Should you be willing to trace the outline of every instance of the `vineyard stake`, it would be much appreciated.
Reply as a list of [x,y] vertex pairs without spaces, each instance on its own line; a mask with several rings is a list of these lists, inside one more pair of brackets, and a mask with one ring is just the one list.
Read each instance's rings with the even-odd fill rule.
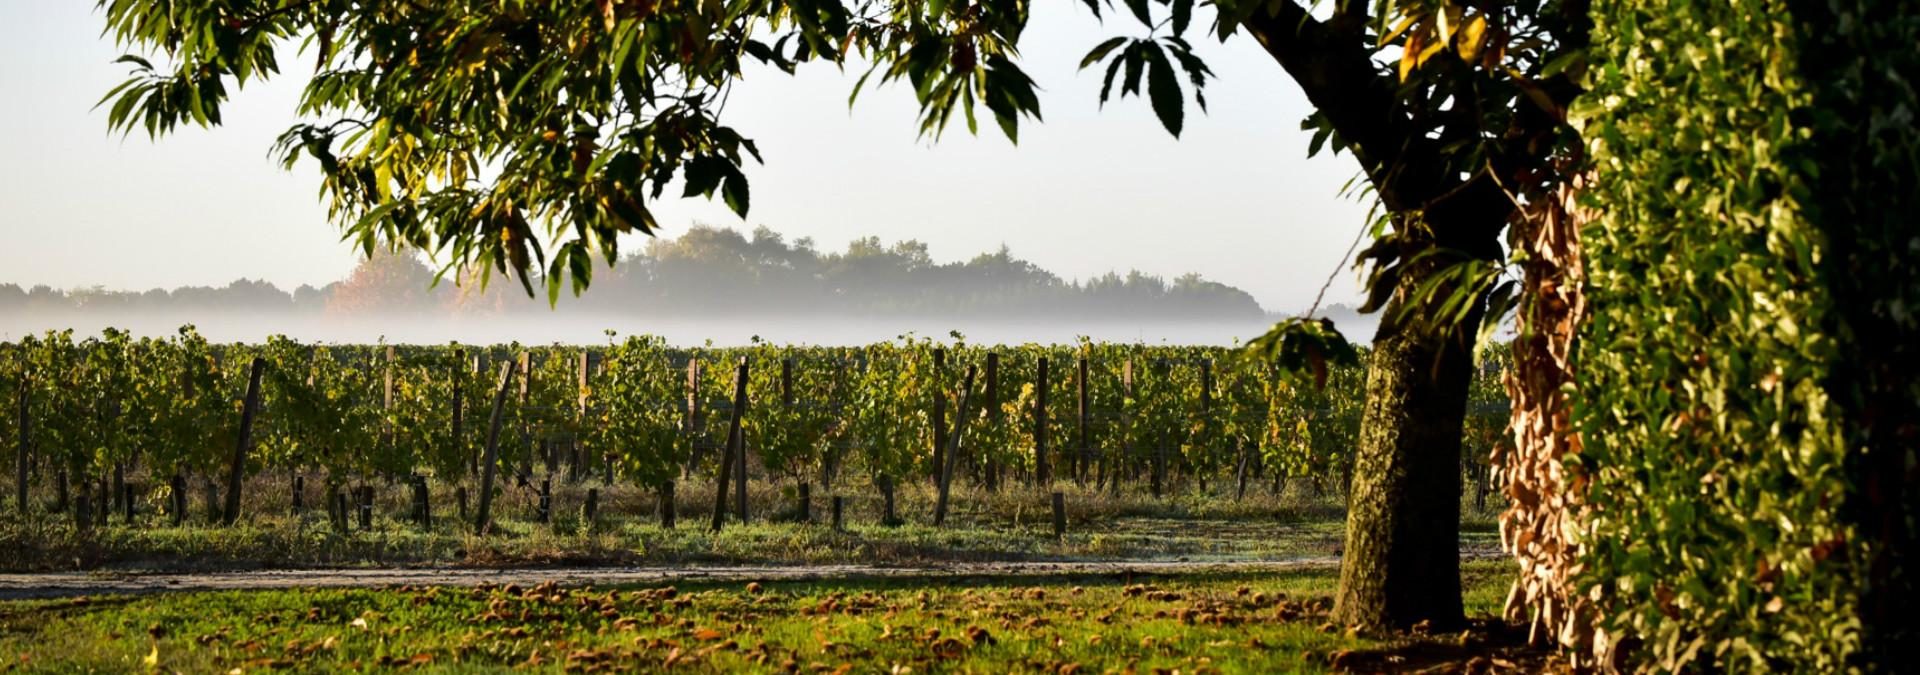
[[[582,350],[577,358],[576,401],[576,428],[585,428],[588,411],[588,395],[590,356],[586,350]],[[581,466],[583,462],[583,449],[578,433],[569,441],[570,451],[567,484],[576,484],[581,481]]]
[[103,528],[108,525],[110,514],[114,506],[114,500],[108,487],[107,478],[103,475],[96,482],[98,496],[95,502],[94,516],[95,524]]
[[503,410],[507,394],[513,383],[514,364],[510,362],[502,365],[490,420],[482,465],[482,476],[475,523],[476,534],[486,535],[490,527],[489,515],[498,455],[498,441],[503,418]]
[[[521,351],[516,360],[519,379],[516,401],[520,409],[524,410],[528,403],[533,372],[530,351]],[[527,418],[522,415],[517,426],[518,433],[516,444],[526,451],[521,476],[530,475],[533,470],[534,458],[534,440],[532,439]]]
[[1058,539],[1064,537],[1066,530],[1066,521],[1064,505],[1064,492],[1055,491],[1051,493],[1052,516],[1054,536]]
[[588,531],[593,531],[597,529],[597,517],[599,497],[599,492],[597,488],[588,488],[583,508],[583,518]]
[[[1152,497],[1157,500],[1163,497],[1167,473],[1167,460],[1166,455],[1167,435],[1165,430],[1156,425],[1149,433],[1152,445],[1149,469]],[[1156,359],[1149,370],[1150,374],[1159,381],[1164,382],[1169,379],[1167,362]]]
[[1083,355],[1077,358],[1077,424],[1078,458],[1073,472],[1076,484],[1083,486],[1091,453],[1090,440],[1090,429],[1089,364],[1087,356]]
[[551,524],[552,502],[552,479],[550,475],[543,479],[538,498],[537,511],[538,521],[543,524]]
[[672,529],[676,527],[677,521],[675,494],[675,482],[669,478],[659,486],[658,495],[658,509],[662,529]]
[[802,523],[812,523],[811,506],[811,484],[803,481],[798,486],[798,505],[799,521]]
[[89,495],[91,488],[85,485],[83,480],[83,487],[74,498],[74,507],[75,527],[77,532],[84,534],[90,530],[92,523]]
[[835,532],[839,532],[844,531],[844,497],[836,495],[832,497],[831,515],[832,519],[832,527]]
[[944,349],[934,349],[932,355],[933,400],[932,415],[932,431],[933,435],[932,464],[933,478],[937,487],[943,480],[943,469],[946,463],[944,454],[948,439],[948,431],[946,417],[946,401],[947,393],[944,389],[941,376],[944,374],[946,353]]
[[1048,423],[1049,359],[1042,355],[1037,361],[1036,398],[1034,413],[1034,435],[1035,443],[1034,456],[1035,468],[1034,477],[1037,484],[1044,487],[1051,484],[1051,473],[1047,455]]
[[[990,426],[1000,423],[1001,413],[998,392],[1000,359],[998,352],[990,352],[986,358],[984,410]],[[999,464],[993,455],[984,455],[985,461],[981,469],[984,474],[984,482],[988,491],[997,493],[999,485]],[[1000,450],[996,448],[987,450]]]
[[31,381],[23,364],[21,373],[18,403],[16,489],[17,507],[19,513],[23,518],[27,513],[29,508],[28,504],[31,425],[30,402]]
[[337,533],[344,534],[348,531],[349,518],[348,513],[348,503],[346,495],[338,491],[337,487],[330,489],[331,499],[330,513],[332,517],[334,528]]
[[690,476],[693,468],[703,459],[698,445],[699,435],[699,411],[698,384],[700,376],[700,361],[696,358],[690,358],[687,365],[686,382],[686,402],[683,432],[686,436],[689,447],[688,463],[683,472],[683,476]]
[[126,485],[125,478],[125,462],[115,462],[114,465],[112,489],[113,506],[117,509],[125,505],[122,499],[127,492],[123,489]]
[[[1209,359],[1201,363],[1202,388],[1201,395],[1202,424],[1201,435],[1201,444],[1204,449],[1203,456],[1211,458],[1215,456],[1212,451],[1216,442],[1216,432],[1213,420],[1213,392],[1214,386],[1213,361]],[[1206,491],[1206,472],[1194,471],[1201,485],[1202,492]]]
[[450,440],[457,457],[466,458],[470,476],[474,467],[470,454],[466,452],[466,447],[463,441],[464,410],[463,405],[463,371],[466,359],[464,350],[456,350],[450,376],[451,384],[451,435]]
[[877,477],[876,482],[881,490],[883,498],[883,514],[882,525],[892,527],[899,525],[901,521],[897,516],[895,506],[895,484],[890,476],[883,474]]
[[965,374],[956,411],[955,425],[948,440],[949,444],[946,450],[946,462],[941,471],[938,488],[934,523],[937,527],[943,525],[947,514],[951,481],[961,448],[961,441],[966,424],[968,406],[972,387],[976,373],[975,366],[970,364]]
[[231,526],[236,522],[241,502],[241,486],[244,475],[247,449],[251,443],[252,429],[259,401],[261,380],[266,364],[265,358],[255,357],[251,364],[248,385],[243,406],[239,431],[230,471],[223,520],[224,525]]
[[747,392],[749,365],[746,357],[741,357],[736,370],[734,400],[731,415],[728,442],[724,451],[716,483],[716,500],[712,518],[711,530],[718,533],[725,523],[729,474],[738,453],[744,454],[742,428],[743,414],[748,403]]
[[304,509],[304,477],[300,475],[294,475],[292,482],[292,499],[291,510],[294,516],[302,513]]
[[187,482],[183,474],[175,472],[171,478],[170,487],[170,495],[172,503],[172,526],[177,527],[182,526],[187,516],[188,505]]

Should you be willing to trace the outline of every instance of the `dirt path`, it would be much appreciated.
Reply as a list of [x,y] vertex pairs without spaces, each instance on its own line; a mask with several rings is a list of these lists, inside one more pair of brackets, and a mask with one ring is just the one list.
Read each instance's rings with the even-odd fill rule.
[[956,563],[915,566],[831,565],[821,566],[695,566],[483,569],[461,568],[334,569],[174,573],[73,572],[66,573],[0,574],[0,600],[187,591],[333,587],[377,587],[407,585],[469,586],[485,583],[531,585],[551,580],[564,585],[641,584],[685,581],[795,581],[824,579],[1150,574],[1154,575],[1291,570],[1334,567],[1339,559],[1330,557],[1258,562],[1022,562]]

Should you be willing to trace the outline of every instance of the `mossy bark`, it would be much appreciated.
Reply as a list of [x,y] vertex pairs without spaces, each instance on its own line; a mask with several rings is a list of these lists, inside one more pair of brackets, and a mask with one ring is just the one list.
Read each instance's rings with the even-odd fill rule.
[[[1472,360],[1470,339],[1419,330],[1411,322],[1384,321],[1373,345],[1367,381],[1367,395],[1350,488],[1348,518],[1333,619],[1367,629],[1398,628],[1428,620],[1436,628],[1458,625],[1464,621],[1458,552],[1461,438]],[[1387,308],[1388,318],[1399,314],[1399,300]],[[1421,275],[1408,275],[1402,285],[1413,284]],[[1472,335],[1471,327],[1455,335]]]

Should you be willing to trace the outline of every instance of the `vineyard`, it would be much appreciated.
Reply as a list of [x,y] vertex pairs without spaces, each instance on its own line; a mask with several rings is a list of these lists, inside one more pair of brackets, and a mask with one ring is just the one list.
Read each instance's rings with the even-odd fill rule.
[[[946,521],[957,487],[978,499],[1037,500],[1030,508],[1044,510],[1049,489],[1144,500],[1233,501],[1252,491],[1296,491],[1335,505],[1345,489],[1362,406],[1362,369],[1333,364],[1319,381],[1289,377],[1230,348],[1103,344],[987,346],[914,337],[859,347],[671,347],[651,337],[610,338],[607,346],[325,345],[275,338],[258,345],[212,345],[188,327],[169,338],[137,338],[116,330],[82,340],[60,331],[0,346],[0,391],[18,408],[2,428],[17,445],[10,495],[17,519],[74,528],[159,527],[253,519],[246,506],[320,514],[340,534],[374,527],[376,504],[399,504],[392,520],[487,535],[501,517],[548,525],[560,511],[589,525],[615,518],[674,527],[683,510],[719,529],[727,519],[842,522],[842,499],[880,497],[880,524]],[[1465,495],[1483,511],[1489,498],[1485,458],[1504,427],[1507,405],[1499,383],[1502,352],[1484,355],[1470,405]],[[921,486],[932,495],[931,513],[904,513],[894,496],[902,486]],[[772,487],[785,502],[751,513],[747,494]],[[502,513],[495,500],[508,492],[527,495],[528,512]],[[646,506],[603,499],[603,493],[652,494]],[[266,500],[243,490],[280,492]]]

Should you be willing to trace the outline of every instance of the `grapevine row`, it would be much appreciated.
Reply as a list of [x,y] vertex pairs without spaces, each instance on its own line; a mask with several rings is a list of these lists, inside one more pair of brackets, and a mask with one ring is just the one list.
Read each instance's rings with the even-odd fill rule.
[[[1067,481],[1110,492],[1144,488],[1156,498],[1178,489],[1240,496],[1251,481],[1303,481],[1317,493],[1343,490],[1363,411],[1365,370],[1355,365],[1332,365],[1323,383],[1293,380],[1233,349],[1082,342],[1069,345],[986,346],[916,337],[857,347],[671,347],[656,337],[626,337],[598,347],[498,345],[325,345],[274,337],[260,345],[210,344],[189,326],[167,338],[137,338],[115,329],[77,341],[71,332],[51,332],[0,345],[0,393],[17,406],[3,428],[16,443],[15,502],[26,513],[30,484],[52,491],[55,510],[67,510],[83,497],[130,507],[130,483],[167,487],[176,514],[184,512],[191,478],[199,478],[211,504],[238,504],[239,477],[283,473],[299,488],[310,476],[327,486],[329,506],[378,479],[472,485],[492,468],[500,484],[526,486],[538,480],[625,482],[659,490],[668,505],[675,480],[730,478],[735,484],[733,511],[744,514],[748,478],[833,486],[851,479],[867,479],[890,499],[898,480],[939,482],[943,468],[986,489]],[[1498,382],[1505,350],[1487,353],[1469,404],[1468,456],[1479,458],[1504,435],[1505,398]],[[1470,461],[1462,476],[1483,482],[1484,466]],[[247,393],[256,362],[260,373],[252,406]],[[977,371],[971,391],[961,392],[967,370]]]

